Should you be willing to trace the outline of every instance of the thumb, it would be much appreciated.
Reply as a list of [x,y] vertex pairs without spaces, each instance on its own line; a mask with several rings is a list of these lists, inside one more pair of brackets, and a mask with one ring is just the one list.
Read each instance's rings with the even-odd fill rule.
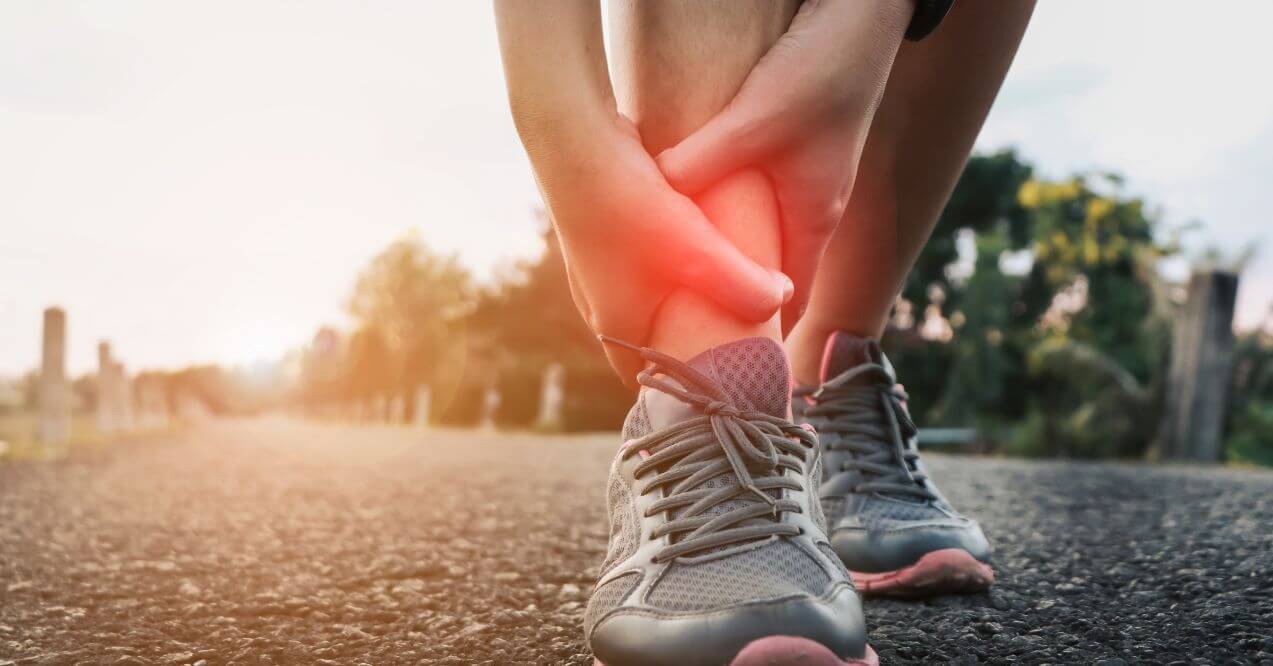
[[664,226],[658,256],[661,272],[683,286],[700,294],[746,321],[761,322],[769,320],[791,297],[794,290],[791,280],[779,271],[766,268],[746,256],[715,227],[690,199],[678,198],[682,201]]
[[768,152],[773,142],[767,132],[767,124],[761,121],[750,109],[751,105],[736,97],[729,105],[700,128],[676,145],[665,150],[656,157],[656,161],[668,182],[683,194],[694,195],[731,173],[751,164]]

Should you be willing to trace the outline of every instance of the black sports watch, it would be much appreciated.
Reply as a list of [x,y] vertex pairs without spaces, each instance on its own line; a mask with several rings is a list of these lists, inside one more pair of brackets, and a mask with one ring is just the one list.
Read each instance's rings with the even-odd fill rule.
[[904,35],[907,40],[918,41],[932,32],[942,21],[953,4],[955,0],[916,0],[916,9]]

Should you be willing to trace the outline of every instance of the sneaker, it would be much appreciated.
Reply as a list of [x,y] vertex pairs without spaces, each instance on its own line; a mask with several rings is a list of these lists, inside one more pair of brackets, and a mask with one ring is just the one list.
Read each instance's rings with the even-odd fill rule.
[[830,546],[817,496],[820,455],[815,433],[790,421],[790,375],[784,349],[771,339],[751,338],[715,347],[685,363],[649,349],[636,348],[652,366],[637,377],[643,388],[624,425],[623,444],[611,467],[608,486],[609,548],[585,613],[585,635],[599,666],[718,666],[878,664],[867,643],[861,604],[845,569]]
[[989,562],[991,548],[978,523],[956,513],[926,473],[917,448],[917,430],[907,410],[906,395],[896,381],[895,372],[876,341],[837,331],[829,337],[822,357],[821,386],[795,389],[796,420],[818,430],[824,462],[820,495],[833,548],[849,570],[858,590],[865,594],[912,597],[985,590],[995,581]]

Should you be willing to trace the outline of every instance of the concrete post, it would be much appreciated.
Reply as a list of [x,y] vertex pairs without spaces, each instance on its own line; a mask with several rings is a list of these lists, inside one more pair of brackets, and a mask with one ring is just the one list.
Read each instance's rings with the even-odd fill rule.
[[98,347],[98,356],[99,366],[97,376],[97,424],[99,432],[107,435],[116,433],[120,428],[117,392],[119,387],[115,377],[117,366],[112,359],[110,345],[108,341],[100,341]]
[[1175,327],[1165,418],[1160,445],[1161,458],[1167,459],[1212,462],[1220,460],[1223,454],[1222,439],[1232,372],[1234,341],[1232,326],[1238,276],[1227,271],[1194,272],[1189,282],[1187,300]]
[[429,386],[425,385],[421,385],[415,390],[414,402],[413,421],[416,427],[427,428],[429,425],[429,420],[431,412],[431,390]]
[[563,424],[562,407],[564,396],[564,386],[565,374],[564,367],[559,363],[553,363],[546,367],[543,376],[538,416],[536,422],[536,429],[555,431],[561,429]]
[[493,382],[485,391],[483,396],[482,415],[479,424],[479,428],[483,430],[492,431],[496,430],[496,422],[495,417],[502,399],[499,390]]
[[39,417],[36,437],[46,446],[46,452],[62,452],[70,437],[70,394],[65,372],[66,320],[64,310],[52,306],[43,312],[42,358],[41,373],[39,383]]

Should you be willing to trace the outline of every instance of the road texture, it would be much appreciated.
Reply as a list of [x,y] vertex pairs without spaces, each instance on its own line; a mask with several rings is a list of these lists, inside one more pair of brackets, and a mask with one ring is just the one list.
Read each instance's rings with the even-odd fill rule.
[[[612,435],[557,438],[256,421],[213,424],[60,462],[0,464],[0,664],[590,664],[580,627],[585,598],[605,549],[604,474],[616,440]],[[999,583],[989,594],[944,598],[924,603],[872,601],[867,606],[873,644],[885,663],[1273,663],[1273,475],[1249,471],[1013,461],[933,456],[930,465],[955,505],[982,521],[995,544]]]

